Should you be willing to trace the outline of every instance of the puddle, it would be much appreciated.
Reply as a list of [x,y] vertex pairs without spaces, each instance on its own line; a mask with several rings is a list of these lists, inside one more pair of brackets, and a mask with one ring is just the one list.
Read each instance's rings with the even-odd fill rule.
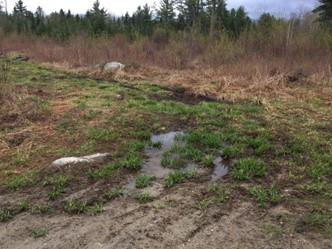
[[127,195],[131,192],[136,189],[136,182],[134,178],[132,177],[131,176],[128,180],[128,182],[123,188],[125,196],[126,195]]
[[157,178],[163,178],[169,174],[173,170],[163,167],[161,164],[162,157],[164,153],[168,151],[172,147],[175,142],[176,144],[176,137],[185,134],[182,132],[172,132],[168,133],[159,135],[153,135],[151,138],[151,142],[154,143],[161,143],[161,148],[149,148],[145,150],[146,154],[149,158],[145,163],[142,169],[142,174],[153,176]]
[[223,163],[223,159],[220,157],[219,157],[214,160],[214,169],[211,180],[213,182],[215,182],[219,180],[228,174],[228,167],[226,167]]
[[[158,135],[154,135],[150,138],[152,143],[160,143],[162,147],[158,148],[148,148],[144,151],[148,157],[148,159],[144,164],[139,174],[153,176],[158,179],[162,179],[166,177],[170,173],[174,171],[173,169],[166,168],[161,165],[162,157],[164,153],[171,149],[172,146],[177,143],[181,143],[181,141],[176,141],[177,136],[185,135],[183,132],[172,132],[164,134]],[[223,163],[222,157],[219,157],[214,160],[214,170],[211,179],[212,182],[216,182],[228,174],[228,168]],[[132,177],[128,179],[128,183],[124,187],[125,193],[130,193],[136,189],[135,184],[135,178]],[[200,169],[199,165],[194,163],[188,163],[184,169],[187,171],[199,171]]]

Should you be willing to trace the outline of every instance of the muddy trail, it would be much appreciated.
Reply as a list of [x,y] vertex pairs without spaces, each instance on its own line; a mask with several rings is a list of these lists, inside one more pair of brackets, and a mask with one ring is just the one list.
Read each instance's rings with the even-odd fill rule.
[[[143,82],[126,83],[97,80],[41,67],[36,64],[24,62],[12,62],[11,68],[10,101],[5,101],[0,113],[0,249],[43,248],[92,248],[212,248],[332,248],[331,174],[332,160],[328,141],[331,134],[324,129],[316,130],[315,136],[321,138],[322,144],[301,135],[286,132],[293,130],[302,131],[287,123],[289,130],[267,115],[266,108],[260,104],[248,102],[217,102],[213,98],[203,97]],[[320,165],[317,170],[311,165]],[[325,125],[325,118],[319,125]],[[295,120],[296,125],[302,122]]]

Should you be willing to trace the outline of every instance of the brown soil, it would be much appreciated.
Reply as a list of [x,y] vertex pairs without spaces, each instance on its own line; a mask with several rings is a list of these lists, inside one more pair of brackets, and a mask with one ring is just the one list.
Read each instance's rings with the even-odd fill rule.
[[[45,216],[26,214],[21,214],[12,221],[0,226],[0,248],[5,249],[12,249],[61,248],[65,249],[84,248],[115,248],[212,248],[283,248],[295,249],[312,248],[331,248],[331,241],[324,239],[317,235],[313,236],[305,236],[291,231],[283,225],[289,212],[281,206],[271,209],[266,213],[257,213],[257,208],[248,202],[232,201],[232,205],[228,204],[219,205],[205,210],[198,209],[198,202],[200,194],[206,186],[193,183],[188,183],[162,194],[149,204],[142,205],[127,196],[113,201],[105,206],[105,212],[96,217],[84,216],[70,216],[62,214]],[[35,239],[31,236],[32,230],[41,227],[48,229],[49,233],[45,238]],[[273,233],[266,228],[275,226],[280,227],[282,234]]]

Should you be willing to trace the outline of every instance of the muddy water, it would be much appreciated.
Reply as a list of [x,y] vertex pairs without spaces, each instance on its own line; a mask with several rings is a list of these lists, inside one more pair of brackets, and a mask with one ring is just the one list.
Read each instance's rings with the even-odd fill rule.
[[146,175],[154,176],[157,178],[163,178],[169,174],[172,170],[164,167],[161,164],[162,157],[164,153],[168,151],[176,142],[177,144],[176,137],[184,134],[183,132],[172,132],[168,133],[159,135],[153,135],[151,138],[151,142],[154,143],[161,143],[161,148],[150,148],[146,149],[146,153],[149,158],[144,165],[142,169],[142,173]]
[[[148,148],[144,151],[148,157],[148,159],[144,164],[140,173],[145,175],[152,176],[156,177],[158,179],[162,179],[166,177],[170,173],[175,170],[163,167],[161,164],[162,157],[164,153],[171,149],[174,144],[179,144],[182,142],[176,140],[177,137],[185,134],[182,132],[171,132],[166,134],[154,135],[151,138],[151,143],[161,143],[161,148]],[[223,160],[220,156],[214,160],[214,169],[211,177],[211,181],[215,182],[221,179],[228,174],[228,168],[223,164]],[[129,177],[128,184],[124,188],[126,193],[128,193],[135,189],[135,180],[133,177]],[[188,171],[199,171],[199,165],[194,163],[188,163],[184,169]]]
[[211,179],[212,182],[215,182],[221,179],[228,174],[228,167],[223,164],[223,159],[220,157],[219,157],[214,160],[214,170]]
[[[142,168],[140,173],[145,175],[152,176],[156,177],[157,179],[161,179],[166,177],[169,173],[173,171],[173,170],[166,168],[161,165],[162,156],[166,152],[177,142],[176,137],[185,134],[182,132],[169,132],[169,133],[157,135],[153,135],[151,138],[151,143],[161,143],[161,148],[146,148],[145,152],[148,157],[148,159],[144,164]],[[124,187],[125,193],[129,193],[135,189],[135,179],[132,177],[130,177],[127,184]]]

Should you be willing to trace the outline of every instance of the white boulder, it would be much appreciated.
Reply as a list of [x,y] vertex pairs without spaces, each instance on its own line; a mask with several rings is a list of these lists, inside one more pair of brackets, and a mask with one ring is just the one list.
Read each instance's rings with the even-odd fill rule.
[[106,73],[114,73],[120,71],[122,71],[125,67],[125,65],[118,62],[109,62],[104,65],[103,70]]
[[109,153],[100,153],[96,154],[82,157],[71,157],[61,158],[57,160],[55,160],[52,164],[52,166],[59,167],[61,167],[69,165],[73,165],[81,163],[86,163],[90,164],[95,163],[99,163],[104,162],[108,157],[109,159],[110,155]]

